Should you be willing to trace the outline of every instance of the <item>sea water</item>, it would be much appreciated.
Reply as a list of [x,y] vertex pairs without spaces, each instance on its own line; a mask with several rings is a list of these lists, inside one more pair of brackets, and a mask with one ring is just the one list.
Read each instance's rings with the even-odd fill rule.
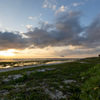
[[50,64],[63,63],[68,62],[73,60],[75,59],[61,58],[36,58],[32,59],[0,59],[0,69],[10,68],[19,67],[29,66],[36,65],[46,64]]

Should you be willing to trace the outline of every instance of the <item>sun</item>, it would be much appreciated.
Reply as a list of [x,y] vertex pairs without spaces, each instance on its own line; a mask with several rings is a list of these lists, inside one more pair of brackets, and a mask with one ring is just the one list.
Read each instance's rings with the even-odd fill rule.
[[4,51],[0,51],[0,55],[3,56],[14,56],[16,54],[12,53],[16,50],[12,49],[11,49]]

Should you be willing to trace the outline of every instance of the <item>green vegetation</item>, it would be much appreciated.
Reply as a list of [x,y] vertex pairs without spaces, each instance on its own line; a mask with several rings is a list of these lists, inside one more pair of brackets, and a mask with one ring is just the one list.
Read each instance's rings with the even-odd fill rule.
[[83,76],[83,80],[86,80],[82,86],[81,91],[82,89],[82,92],[80,96],[82,100],[100,100],[100,64],[99,64],[95,66],[88,71],[81,74]]
[[61,64],[56,65],[52,65],[37,67],[25,69],[18,70],[16,71],[12,71],[0,73],[0,99],[11,100],[99,100],[100,98],[100,59],[96,58],[85,58],[87,59],[83,59],[72,62]]

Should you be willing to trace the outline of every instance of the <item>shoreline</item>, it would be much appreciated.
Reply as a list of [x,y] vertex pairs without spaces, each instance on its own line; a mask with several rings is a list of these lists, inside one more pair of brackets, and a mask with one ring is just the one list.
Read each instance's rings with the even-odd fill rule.
[[68,61],[60,63],[47,64],[35,65],[29,66],[20,67],[19,65],[19,67],[11,68],[0,69],[0,73],[5,72],[18,70],[31,68],[36,67],[46,66],[47,65],[47,66],[50,65],[54,65],[66,63],[76,61],[74,60],[72,61]]

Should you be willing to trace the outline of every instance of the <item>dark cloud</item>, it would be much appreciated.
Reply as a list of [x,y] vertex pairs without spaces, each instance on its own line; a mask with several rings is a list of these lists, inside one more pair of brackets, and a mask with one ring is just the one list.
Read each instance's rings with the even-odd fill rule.
[[82,12],[77,11],[75,12],[70,12],[64,15],[59,17],[60,18],[57,18],[55,23],[53,24],[55,25],[53,25],[42,23],[41,28],[35,28],[34,31],[31,31],[26,34],[28,36],[29,36],[31,43],[33,43],[36,47],[40,47],[40,48],[48,46],[66,46],[70,44],[73,45],[81,45],[79,39],[80,41],[79,37],[80,39],[79,35],[83,30],[85,28],[81,27],[81,26],[79,21],[81,13]]
[[90,25],[89,27],[88,25],[88,27],[85,34],[87,39],[86,41],[86,45],[94,48],[95,47],[99,46],[100,44],[100,15],[98,15]]
[[60,55],[61,54],[66,56],[75,55],[82,55],[86,54],[87,55],[92,55],[90,54],[95,55],[97,55],[97,57],[100,52],[100,46],[96,48],[88,48],[90,49],[86,48],[88,49],[84,48],[82,49],[78,49],[66,50],[66,49],[61,51],[57,53],[56,54],[56,55]]
[[44,30],[48,30],[47,31],[53,28],[55,26],[52,24],[47,23],[49,22],[39,22],[40,28]]
[[23,36],[19,34],[15,34],[14,32],[0,32],[0,50],[13,49],[23,49],[29,46],[27,45],[29,44],[27,39],[22,37]]
[[43,48],[49,46],[69,46],[67,45],[80,46],[85,48],[91,48],[98,47],[100,44],[100,15],[98,15],[90,25],[86,27],[83,27],[80,23],[80,19],[82,15],[82,12],[78,11],[72,11],[66,14],[60,15],[56,18],[54,24],[50,24],[46,22],[40,22],[40,28],[36,27],[32,30],[31,30],[26,33],[22,33],[28,37],[28,38],[23,37],[21,34],[16,34],[13,32],[0,32],[0,48],[1,50],[8,49],[18,49],[33,48]]

